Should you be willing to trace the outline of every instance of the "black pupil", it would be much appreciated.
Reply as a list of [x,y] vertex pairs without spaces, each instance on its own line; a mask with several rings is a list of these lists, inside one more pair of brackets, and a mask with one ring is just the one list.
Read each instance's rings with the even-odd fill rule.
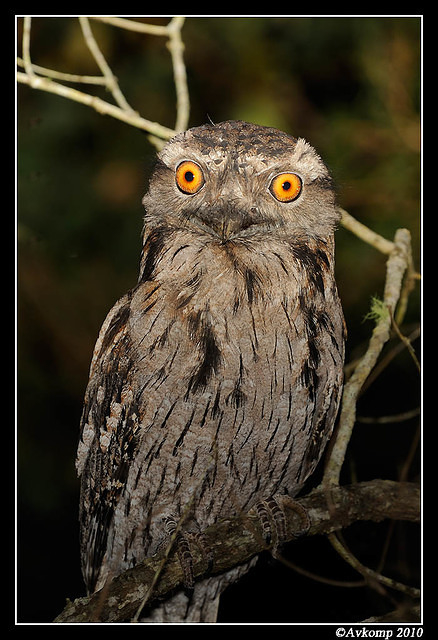
[[185,180],[188,182],[190,182],[194,180],[194,176],[193,172],[189,171],[186,171],[185,176]]
[[282,186],[285,191],[288,191],[291,187],[291,183],[289,181],[285,181]]

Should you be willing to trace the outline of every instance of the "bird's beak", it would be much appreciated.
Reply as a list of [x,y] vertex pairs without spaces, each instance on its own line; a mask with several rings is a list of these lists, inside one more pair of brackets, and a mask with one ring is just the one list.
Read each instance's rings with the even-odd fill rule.
[[216,205],[197,212],[197,218],[224,243],[238,236],[242,231],[246,229],[257,221],[253,212],[246,211],[242,208],[234,206],[230,204],[225,204],[221,206]]

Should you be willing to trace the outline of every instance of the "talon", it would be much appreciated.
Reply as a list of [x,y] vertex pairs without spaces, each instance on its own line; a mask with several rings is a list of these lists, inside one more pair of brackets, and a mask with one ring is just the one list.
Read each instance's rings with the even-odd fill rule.
[[193,592],[194,586],[194,582],[193,559],[189,544],[186,538],[183,534],[179,533],[176,538],[177,551],[180,563],[183,573],[183,583],[186,594]]
[[264,539],[269,546],[272,541],[272,528],[275,532],[275,536],[274,551],[286,540],[286,522],[285,515],[281,507],[277,502],[274,497],[269,497],[269,498],[259,503],[255,507],[256,511],[262,526]]
[[304,524],[303,528],[295,532],[291,532],[294,537],[299,537],[306,534],[310,527],[310,520],[307,512],[302,505],[288,496],[279,495],[275,497],[271,496],[265,500],[260,502],[255,505],[255,510],[262,526],[264,539],[269,546],[272,541],[272,531],[275,530],[275,539],[272,550],[274,557],[279,549],[287,540],[287,522],[284,507],[286,505],[300,515]]
[[277,540],[275,546],[276,550],[280,546],[286,541],[287,533],[286,519],[285,514],[282,508],[278,503],[274,497],[269,497],[266,502],[273,521],[275,525],[276,536]]
[[[183,574],[183,584],[186,594],[190,599],[194,589],[194,582],[193,560],[190,546],[185,534],[182,532],[177,532],[175,539],[176,549]],[[166,532],[169,537],[175,534],[177,530],[177,519],[172,515],[163,517]]]
[[210,574],[212,570],[214,562],[214,556],[213,552],[207,542],[206,536],[201,532],[193,534],[193,540],[200,550],[204,559],[207,564],[207,567],[204,575],[206,576]]
[[300,537],[307,534],[311,526],[311,522],[307,511],[299,502],[288,496],[282,496],[282,501],[291,509],[300,516],[301,520],[304,524],[302,528],[297,531],[290,532],[296,538]]
[[263,533],[263,537],[267,545],[270,545],[272,538],[272,533],[270,519],[268,513],[267,506],[266,502],[260,502],[255,505],[255,509],[258,517],[262,526]]
[[178,531],[178,518],[172,514],[163,517],[166,532],[168,537],[175,536],[174,542],[183,574],[183,586],[185,592],[190,601],[193,593],[195,582],[193,563],[193,557],[191,549],[191,543],[195,543],[198,547],[207,565],[205,576],[211,573],[214,561],[214,556],[212,551],[207,543],[207,539],[203,533],[198,531],[187,531],[182,528]]

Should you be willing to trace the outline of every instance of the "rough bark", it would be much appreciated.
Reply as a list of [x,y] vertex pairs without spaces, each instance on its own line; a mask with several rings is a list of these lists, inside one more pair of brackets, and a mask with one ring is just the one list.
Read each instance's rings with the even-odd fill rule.
[[[307,512],[311,524],[306,535],[323,535],[342,529],[357,521],[379,521],[386,519],[420,521],[420,488],[416,484],[383,480],[374,480],[342,487],[318,488],[298,501]],[[83,622],[115,622],[130,621],[147,595],[151,584],[155,583],[149,601],[162,597],[182,584],[182,571],[177,558],[172,552],[166,560],[159,554],[116,577],[100,591],[89,597],[83,597],[67,603],[66,607],[54,622],[60,623]],[[211,574],[217,574],[247,561],[267,548],[258,519],[250,513],[216,524],[205,531],[206,540],[214,555],[214,564]],[[294,532],[302,530],[302,518],[294,508],[285,506],[290,541],[294,539]],[[207,568],[206,559],[194,548],[194,570],[196,578],[203,576]]]

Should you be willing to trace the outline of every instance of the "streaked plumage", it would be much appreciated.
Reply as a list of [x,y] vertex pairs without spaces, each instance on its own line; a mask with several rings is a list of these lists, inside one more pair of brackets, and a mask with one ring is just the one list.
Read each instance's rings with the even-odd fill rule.
[[[344,342],[344,324],[333,273],[333,232],[339,217],[328,170],[309,143],[276,130],[242,122],[233,121],[194,128],[173,138],[161,152],[145,198],[144,243],[138,284],[115,305],[106,318],[95,347],[85,399],[77,461],[81,482],[81,551],[84,577],[90,592],[102,587],[107,576],[116,575],[163,548],[166,543],[166,520],[184,518],[182,531],[201,531],[216,521],[251,509],[257,502],[276,494],[296,495],[316,466],[333,429],[341,391]],[[151,616],[169,621],[214,619],[218,595],[225,584],[235,579],[238,571],[222,578],[209,578],[197,584],[189,609],[183,592]],[[289,171],[299,176],[303,189],[292,202],[279,202],[270,189],[274,176]],[[204,181],[194,194],[182,191],[174,178],[178,167],[188,160],[200,167]]]

